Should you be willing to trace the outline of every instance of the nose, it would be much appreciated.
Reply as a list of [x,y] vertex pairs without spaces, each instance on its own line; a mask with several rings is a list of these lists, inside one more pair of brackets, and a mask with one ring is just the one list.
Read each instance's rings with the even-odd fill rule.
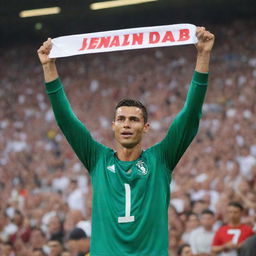
[[129,119],[126,119],[123,124],[124,128],[129,128],[130,127],[130,123]]

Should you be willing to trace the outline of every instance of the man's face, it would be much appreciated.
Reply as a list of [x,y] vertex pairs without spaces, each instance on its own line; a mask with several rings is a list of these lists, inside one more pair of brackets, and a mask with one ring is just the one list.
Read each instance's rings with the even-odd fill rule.
[[61,223],[58,217],[54,216],[50,219],[50,220],[48,224],[48,230],[51,234],[57,232],[61,229]]
[[48,245],[50,249],[50,254],[48,255],[53,256],[59,256],[62,250],[62,246],[61,246],[60,242],[56,241],[50,241],[49,240]]
[[228,206],[227,211],[227,213],[228,221],[231,222],[239,223],[242,215],[242,212],[240,208],[232,206]]
[[199,221],[196,215],[192,214],[188,217],[187,226],[189,230],[191,230],[196,228],[197,226],[198,228],[199,222]]
[[215,217],[213,215],[209,214],[203,214],[200,219],[201,225],[207,230],[211,230],[213,226],[215,221]]
[[140,108],[131,106],[120,106],[116,111],[115,119],[112,124],[112,128],[114,132],[115,138],[119,144],[126,148],[132,148],[141,142],[142,137],[144,133],[148,131],[149,125],[144,123],[144,121],[142,111]]
[[78,253],[79,250],[78,245],[78,240],[72,240],[74,239],[70,240],[67,242],[67,247],[69,251],[70,251],[72,255],[76,255],[74,254]]
[[30,242],[33,248],[41,248],[45,242],[45,238],[42,233],[38,230],[34,230],[33,232],[32,230],[32,236],[31,234]]

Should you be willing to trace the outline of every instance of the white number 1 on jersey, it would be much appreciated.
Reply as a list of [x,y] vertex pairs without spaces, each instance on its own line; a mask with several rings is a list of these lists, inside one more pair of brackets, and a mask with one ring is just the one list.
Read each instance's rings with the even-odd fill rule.
[[130,216],[131,212],[131,192],[130,185],[125,183],[124,185],[125,187],[125,216],[123,217],[118,217],[118,223],[123,223],[134,222],[135,218],[134,216]]

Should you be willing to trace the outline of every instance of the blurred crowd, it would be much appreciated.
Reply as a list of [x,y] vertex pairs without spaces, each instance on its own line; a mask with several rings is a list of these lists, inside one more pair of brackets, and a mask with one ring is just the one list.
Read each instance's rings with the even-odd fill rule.
[[[57,126],[44,88],[42,70],[37,57],[35,45],[19,45],[15,47],[7,47],[1,51],[0,66],[0,193],[0,256],[68,256],[85,255],[89,250],[92,189],[89,176],[72,151]],[[241,20],[226,25],[208,27],[217,37],[211,61],[208,92],[203,109],[203,115],[200,125],[199,133],[175,169],[170,187],[172,192],[169,214],[170,255],[180,255],[181,247],[185,244],[191,247],[191,233],[203,225],[201,216],[203,211],[207,209],[213,213],[214,219],[212,226],[215,232],[223,224],[228,222],[226,213],[228,204],[234,201],[239,202],[244,208],[240,221],[256,231],[256,55],[256,44],[255,21]],[[111,125],[115,105],[120,99],[129,97],[141,100],[148,108],[151,131],[144,139],[144,148],[149,147],[163,138],[171,122],[183,105],[195,65],[196,49],[192,46],[173,47],[88,55],[57,60],[59,73],[74,111],[98,141],[110,147],[114,147]]]

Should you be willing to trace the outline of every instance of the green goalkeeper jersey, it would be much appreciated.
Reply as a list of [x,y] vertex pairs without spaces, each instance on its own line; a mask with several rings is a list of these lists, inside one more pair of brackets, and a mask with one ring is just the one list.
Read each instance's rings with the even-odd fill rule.
[[92,216],[92,230],[90,256],[168,256],[168,209],[170,198],[170,184],[172,176],[172,171],[198,131],[199,121],[208,81],[208,74],[194,72],[185,104],[172,123],[164,139],[157,144],[143,151],[138,159],[131,161],[122,161],[117,158],[115,151],[95,141],[86,128],[78,119],[73,112],[67,99],[59,78],[45,85],[50,99],[57,123],[78,157],[87,169],[91,177],[93,189]]

